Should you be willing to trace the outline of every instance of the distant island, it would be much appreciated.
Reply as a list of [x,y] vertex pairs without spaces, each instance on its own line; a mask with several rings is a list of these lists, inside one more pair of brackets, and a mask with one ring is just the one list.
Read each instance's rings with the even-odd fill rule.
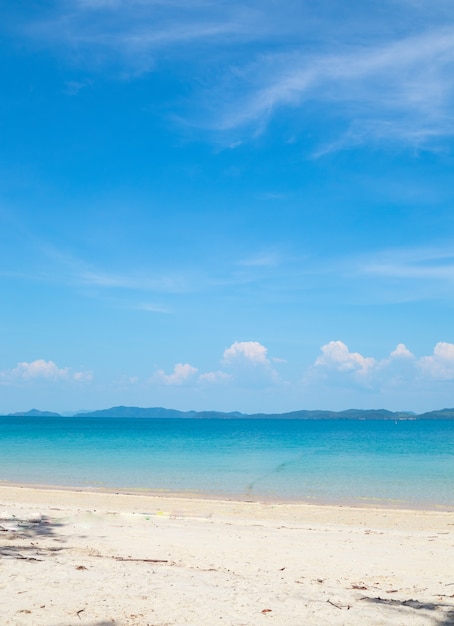
[[[294,419],[302,420],[333,419],[380,420],[409,420],[454,419],[454,408],[447,408],[418,414],[411,412],[394,412],[383,409],[351,409],[342,411],[312,410],[302,410],[283,413],[259,413],[249,414],[237,412],[201,411],[182,411],[160,407],[148,408],[119,406],[106,409],[76,413],[73,417],[126,418],[166,418],[189,419]],[[33,409],[26,412],[7,413],[4,417],[53,417],[65,419],[64,415],[54,412]]]

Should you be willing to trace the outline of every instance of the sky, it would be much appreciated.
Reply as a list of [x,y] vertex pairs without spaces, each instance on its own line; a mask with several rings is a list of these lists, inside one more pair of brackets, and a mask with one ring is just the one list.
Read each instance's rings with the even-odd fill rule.
[[240,0],[27,0],[0,3],[0,413],[37,409],[66,412],[122,405],[247,412],[282,412],[301,409],[381,408],[422,412],[454,405],[454,6],[451,0]]

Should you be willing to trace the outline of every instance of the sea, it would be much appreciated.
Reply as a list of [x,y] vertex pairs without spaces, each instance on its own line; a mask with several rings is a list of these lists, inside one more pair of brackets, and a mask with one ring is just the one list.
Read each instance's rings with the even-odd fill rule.
[[364,420],[212,419],[49,417],[0,417],[0,482],[60,486],[85,489],[113,489],[141,492],[184,494],[246,500],[295,501],[322,504],[384,505],[401,507],[454,509],[454,420]]

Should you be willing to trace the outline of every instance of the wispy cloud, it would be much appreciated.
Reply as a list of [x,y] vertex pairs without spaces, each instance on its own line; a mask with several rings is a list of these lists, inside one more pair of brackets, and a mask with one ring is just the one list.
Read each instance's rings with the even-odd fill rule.
[[[254,38],[252,12],[237,4],[217,3],[202,1],[187,3],[180,2],[142,1],[88,0],[84,1],[59,3],[47,16],[28,24],[25,33],[36,42],[61,49],[72,62],[95,70],[99,68],[114,67],[121,68],[121,75],[129,77],[139,76],[152,70],[163,51],[181,57],[181,51],[193,46],[204,45],[219,47],[223,41],[230,40],[230,46],[236,38]],[[195,48],[192,53],[198,56]]]
[[187,277],[178,274],[168,275],[158,272],[154,275],[139,274],[134,272],[120,274],[93,270],[93,271],[81,271],[75,278],[78,283],[83,285],[106,288],[145,291],[179,293],[191,290],[190,286],[191,282]]
[[[46,243],[41,242],[35,246],[42,258],[41,264],[43,268],[37,276],[44,281],[63,283],[74,288],[84,287],[102,290],[118,290],[142,292],[182,294],[194,291],[197,286],[205,283],[206,279],[198,273],[192,272],[186,268],[179,270],[167,270],[160,266],[154,267],[151,263],[148,268],[129,268],[125,270],[119,262],[120,269],[116,270],[110,269],[106,270],[102,267],[86,260],[77,254]],[[157,305],[155,310],[159,309],[163,312],[167,312],[167,307]],[[145,303],[138,307],[151,309],[151,305]]]
[[169,314],[171,313],[171,309],[162,305],[154,303],[142,303],[134,307],[140,310],[155,313]]
[[357,271],[362,274],[400,279],[433,280],[451,283],[454,279],[454,254],[452,246],[441,245],[436,247],[403,248],[387,250],[374,254],[368,259],[364,259]]
[[247,267],[274,267],[280,264],[282,260],[280,256],[276,252],[267,252],[259,253],[255,255],[244,258],[238,262],[239,265]]
[[223,293],[233,297],[242,297],[245,286],[261,288],[265,285],[282,284],[288,272],[293,272],[298,261],[274,248],[257,248],[248,241],[241,254],[232,255],[228,247],[220,248],[214,263],[212,254],[209,249],[206,255],[193,260],[175,253],[174,257],[164,259],[145,250],[139,262],[132,262],[129,254],[109,249],[109,256],[101,258],[95,248],[84,247],[79,249],[71,242],[70,246],[60,241],[57,245],[36,236],[28,245],[34,252],[34,262],[32,266],[28,264],[22,273],[14,269],[0,271],[0,277],[58,286],[73,292],[79,297],[99,299],[115,307],[166,314],[176,312],[179,302],[196,294],[206,297]]
[[[187,76],[197,77],[191,98],[184,97],[184,109],[173,111],[174,116],[193,127],[218,133],[224,145],[236,144],[240,139],[264,130],[272,118],[291,108],[299,116],[302,126],[311,116],[310,104],[317,103],[318,119],[331,120],[335,127],[313,150],[314,157],[358,145],[391,142],[432,149],[454,134],[454,12],[447,2],[437,2],[440,12],[409,1],[355,4],[343,11],[324,1],[313,6],[291,2],[283,9],[271,0],[238,2],[163,2],[155,0],[80,0],[57,3],[40,19],[34,19],[20,32],[38,45],[53,47],[70,62],[94,72],[108,68],[115,74],[132,78],[150,71],[161,61],[184,60]],[[82,82],[75,81],[71,92],[76,92]],[[181,79],[181,67],[175,73],[175,80]]]
[[80,81],[72,80],[67,82],[64,89],[64,93],[71,96],[77,96],[81,90],[90,86],[94,82],[90,80],[84,81]]
[[[313,289],[317,283],[324,286],[325,290],[336,289],[343,302],[357,303],[403,303],[441,300],[453,303],[454,261],[453,247],[451,242],[444,240],[421,246],[406,246],[377,249],[362,253],[338,253],[326,259],[318,257],[310,258],[305,265],[307,290]],[[302,269],[299,275],[303,278]]]
[[454,280],[454,249],[451,240],[440,240],[421,246],[408,246],[370,250],[365,253],[331,251],[329,255],[282,251],[276,248],[251,249],[233,258],[220,255],[216,263],[203,262],[191,268],[186,262],[179,263],[150,259],[148,264],[142,263],[140,267],[132,266],[129,259],[116,258],[115,265],[99,264],[86,260],[76,252],[69,252],[63,248],[41,243],[33,244],[37,252],[35,267],[29,272],[0,272],[4,277],[61,285],[87,297],[110,298],[111,305],[165,314],[174,312],[180,300],[198,294],[205,297],[223,292],[231,297],[241,297],[245,286],[287,298],[299,298],[304,293],[308,297],[324,298],[321,288],[326,292],[336,289],[343,302],[402,302],[438,300],[452,301],[452,287]]
[[306,103],[317,102],[323,105],[323,116],[339,120],[347,126],[341,137],[319,149],[317,155],[351,145],[386,140],[421,145],[454,132],[454,118],[452,111],[454,96],[454,28],[442,28],[434,31],[374,45],[344,45],[335,53],[298,51],[263,55],[241,71],[237,94],[220,107],[221,114],[213,120],[213,129],[224,131],[247,126],[265,124],[282,108],[300,109],[304,116]]

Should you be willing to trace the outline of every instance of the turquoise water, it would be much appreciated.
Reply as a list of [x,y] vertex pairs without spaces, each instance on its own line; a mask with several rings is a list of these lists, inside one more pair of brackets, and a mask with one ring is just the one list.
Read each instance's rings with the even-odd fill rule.
[[236,419],[228,420],[105,418],[0,418],[0,481],[69,486],[159,490],[247,498],[269,498],[339,503],[378,502],[402,504],[454,506],[454,421],[397,421]]

